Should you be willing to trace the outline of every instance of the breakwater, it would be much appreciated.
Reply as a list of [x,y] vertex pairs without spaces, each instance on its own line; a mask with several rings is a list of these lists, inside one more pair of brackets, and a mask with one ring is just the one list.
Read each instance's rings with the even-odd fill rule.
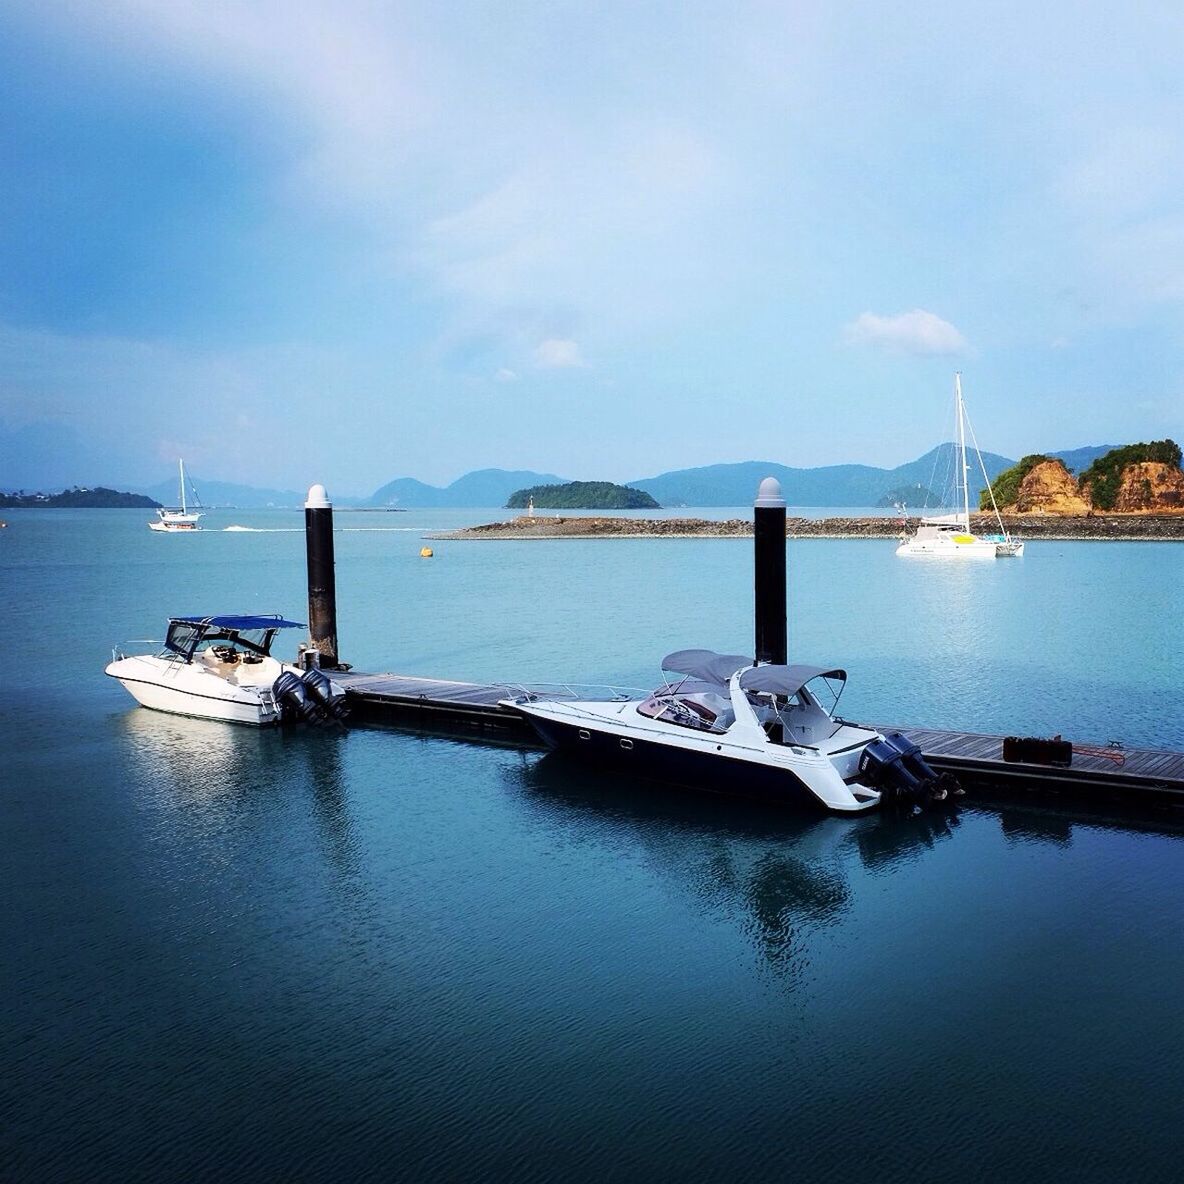
[[[519,517],[515,519],[427,535],[434,540],[586,539],[595,538],[727,538],[752,536],[752,519],[709,520],[694,518],[662,519],[611,517]],[[1160,515],[1131,515],[1073,516],[1029,515],[1004,516],[1005,529],[1023,539],[1120,541],[1184,541],[1184,514]],[[894,539],[917,530],[920,518],[846,517],[811,519],[790,516],[786,521],[788,538],[859,539]],[[972,514],[971,529],[980,534],[994,534],[998,528],[993,516]]]

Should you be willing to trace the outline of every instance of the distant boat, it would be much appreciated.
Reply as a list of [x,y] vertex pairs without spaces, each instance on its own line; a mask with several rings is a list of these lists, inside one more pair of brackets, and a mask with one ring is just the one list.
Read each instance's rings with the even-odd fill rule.
[[995,502],[992,484],[986,473],[981,454],[972,431],[972,445],[985,481],[999,529],[998,535],[977,536],[970,529],[969,487],[966,434],[967,420],[961,386],[961,374],[955,373],[955,394],[958,455],[954,497],[962,502],[962,511],[942,516],[923,517],[915,534],[902,540],[896,551],[896,555],[941,557],[948,556],[980,558],[1019,557],[1023,555],[1024,543],[1007,533]]
[[197,524],[203,514],[187,509],[186,481],[183,458],[179,463],[179,491],[180,509],[157,509],[157,520],[148,523],[150,529],[159,532],[177,533],[198,531],[204,529]]

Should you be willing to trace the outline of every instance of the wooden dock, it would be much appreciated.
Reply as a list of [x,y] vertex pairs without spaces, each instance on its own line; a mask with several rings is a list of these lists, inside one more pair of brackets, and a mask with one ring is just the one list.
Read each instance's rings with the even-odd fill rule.
[[1078,800],[1089,799],[1184,806],[1184,753],[1165,750],[1127,748],[1106,744],[1074,745],[1089,751],[1074,751],[1069,767],[1003,760],[1003,736],[997,735],[873,724],[881,732],[900,731],[919,746],[934,770],[954,773],[968,790],[1041,792]]
[[337,671],[331,677],[346,689],[353,719],[359,722],[407,724],[496,735],[505,738],[533,739],[534,731],[519,712],[498,705],[500,700],[521,693],[521,689],[507,684],[479,684],[397,675]]
[[[1096,801],[1144,806],[1184,808],[1184,752],[1126,748],[1095,744],[1081,745],[1089,752],[1074,752],[1070,767],[1003,760],[1003,736],[902,726],[871,725],[881,732],[901,731],[918,745],[935,770],[954,773],[969,791],[988,794],[1015,792],[1046,795],[1073,802]],[[523,716],[500,702],[524,689],[516,684],[481,684],[397,675],[341,671],[332,676],[346,689],[355,722],[406,726],[536,745],[535,734]]]

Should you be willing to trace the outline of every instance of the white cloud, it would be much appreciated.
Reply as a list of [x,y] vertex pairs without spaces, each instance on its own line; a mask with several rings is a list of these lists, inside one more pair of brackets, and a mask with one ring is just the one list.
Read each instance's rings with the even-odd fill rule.
[[962,333],[952,324],[932,312],[916,309],[908,312],[886,316],[865,312],[845,327],[844,333],[847,343],[881,348],[890,352],[923,355],[944,355],[968,352],[968,344]]
[[541,369],[566,368],[579,368],[588,365],[583,358],[578,342],[568,339],[550,338],[540,343],[534,351],[534,364]]
[[498,382],[504,383],[516,381],[519,377],[516,371],[506,367],[502,367],[497,370],[494,375],[494,380]]

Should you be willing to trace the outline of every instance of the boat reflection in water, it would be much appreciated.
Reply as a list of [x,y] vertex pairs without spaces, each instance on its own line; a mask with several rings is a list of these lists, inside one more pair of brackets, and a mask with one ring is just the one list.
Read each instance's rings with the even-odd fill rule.
[[897,815],[882,813],[852,818],[788,814],[777,806],[733,801],[717,795],[692,793],[628,775],[605,777],[559,750],[536,758],[526,756],[508,775],[533,810],[544,814],[549,825],[561,824],[574,841],[618,848],[622,859],[635,864],[639,849],[646,863],[705,909],[734,916],[769,965],[792,981],[798,977],[811,932],[833,925],[852,904],[851,865],[869,870],[920,857],[953,833],[959,823],[954,808]]
[[310,817],[316,824],[309,836],[337,874],[354,875],[359,867],[357,826],[348,809],[343,752],[349,733],[322,730],[252,729],[228,728],[218,721],[132,710],[119,719],[132,775],[129,782],[161,818],[161,825],[189,827],[191,834],[204,840],[216,835],[250,837],[266,826],[275,839],[296,837]]

